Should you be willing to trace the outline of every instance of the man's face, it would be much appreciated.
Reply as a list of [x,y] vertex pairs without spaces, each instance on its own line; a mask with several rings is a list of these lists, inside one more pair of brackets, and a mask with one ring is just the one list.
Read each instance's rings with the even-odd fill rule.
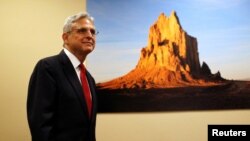
[[95,32],[95,28],[93,22],[86,18],[83,18],[73,23],[72,26],[71,32],[63,34],[63,38],[64,42],[67,46],[67,47],[71,52],[77,56],[85,56],[94,50],[95,46],[96,38]]

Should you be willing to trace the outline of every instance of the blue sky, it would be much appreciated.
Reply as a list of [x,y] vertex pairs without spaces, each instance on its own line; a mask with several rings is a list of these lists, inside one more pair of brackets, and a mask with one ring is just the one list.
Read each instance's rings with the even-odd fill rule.
[[95,51],[89,55],[87,62],[88,67],[97,82],[106,81],[123,75],[127,73],[135,67],[140,57],[140,50],[147,45],[147,40],[150,26],[154,23],[162,12],[169,16],[172,10],[176,11],[183,29],[190,35],[196,37],[198,41],[198,51],[201,64],[204,60],[208,64],[213,73],[215,73],[219,70],[224,78],[231,79],[250,79],[250,33],[250,0],[123,0],[87,0],[87,10],[95,19],[95,24],[100,33],[97,36],[97,42]]

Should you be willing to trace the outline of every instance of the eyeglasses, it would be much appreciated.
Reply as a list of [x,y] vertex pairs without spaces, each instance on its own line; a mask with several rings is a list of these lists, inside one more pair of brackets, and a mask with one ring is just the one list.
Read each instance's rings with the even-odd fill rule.
[[86,35],[89,30],[92,35],[96,35],[100,32],[96,30],[91,28],[81,28],[79,29],[75,29],[76,33],[83,35]]

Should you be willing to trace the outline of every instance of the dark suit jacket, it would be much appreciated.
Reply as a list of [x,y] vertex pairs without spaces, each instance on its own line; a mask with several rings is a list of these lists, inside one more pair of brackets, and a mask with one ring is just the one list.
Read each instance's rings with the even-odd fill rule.
[[92,76],[87,71],[87,79],[88,79],[92,95],[93,105],[92,118],[90,119],[87,112],[87,106],[84,97],[83,91],[81,85],[74,68],[66,54],[65,54],[63,50],[60,54],[40,60],[37,64],[31,76],[28,91],[27,107],[27,111],[28,121],[32,137],[32,141],[95,141],[95,129],[96,121],[97,105],[97,101],[95,89],[95,82]]

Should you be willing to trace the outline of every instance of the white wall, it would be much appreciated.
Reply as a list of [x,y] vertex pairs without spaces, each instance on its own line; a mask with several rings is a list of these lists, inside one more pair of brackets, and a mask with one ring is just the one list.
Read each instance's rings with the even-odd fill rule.
[[227,111],[208,111],[186,112],[170,112],[154,113],[120,114],[102,114],[98,116],[97,127],[97,137],[98,141],[207,141],[207,124],[250,124],[250,110],[229,110]]
[[28,81],[35,64],[39,59],[49,55],[58,54],[62,47],[62,43],[61,36],[64,19],[68,16],[85,10],[85,0],[0,0],[0,7],[0,65],[1,63],[0,75],[0,141],[30,141],[30,133],[29,133],[26,115],[26,104]]

